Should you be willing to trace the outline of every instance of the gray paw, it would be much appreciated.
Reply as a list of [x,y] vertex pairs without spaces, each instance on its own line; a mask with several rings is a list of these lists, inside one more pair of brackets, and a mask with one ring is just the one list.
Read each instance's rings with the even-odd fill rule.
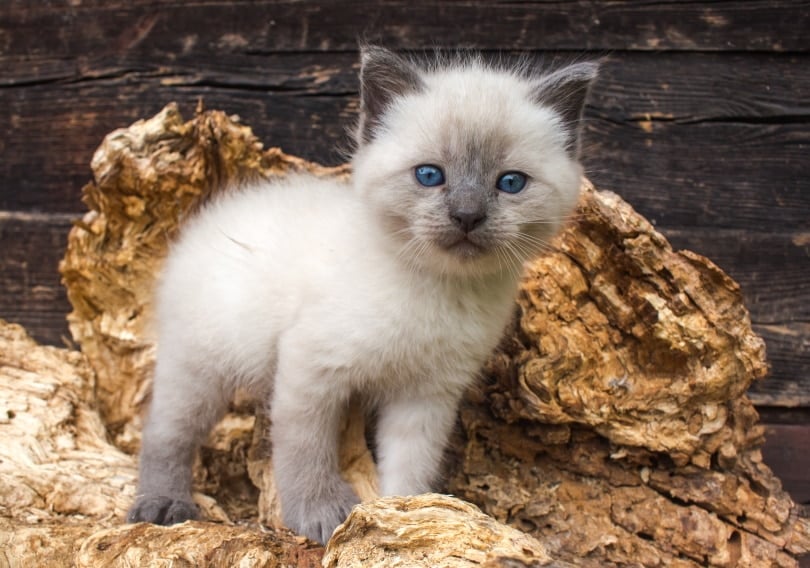
[[160,525],[170,525],[198,518],[199,514],[197,506],[193,503],[188,501],[172,499],[168,497],[147,495],[139,498],[132,507],[127,516],[127,522],[133,523],[138,522],[147,522]]
[[296,533],[301,534],[312,540],[325,545],[338,525],[344,522],[352,508],[361,501],[348,484],[343,483],[317,499],[306,501],[297,498],[291,502],[282,500],[283,515],[285,524]]

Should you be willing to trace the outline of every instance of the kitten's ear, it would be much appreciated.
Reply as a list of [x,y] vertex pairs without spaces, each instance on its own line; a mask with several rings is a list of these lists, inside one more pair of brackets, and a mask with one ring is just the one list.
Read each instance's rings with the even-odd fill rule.
[[560,113],[566,126],[569,130],[571,135],[570,147],[575,157],[579,156],[580,142],[580,123],[587,95],[590,87],[598,75],[599,64],[595,62],[582,62],[565,67],[539,78],[535,80],[535,99],[538,103],[550,106]]
[[360,76],[361,94],[360,120],[358,125],[357,142],[362,145],[371,141],[376,127],[380,124],[382,116],[394,98],[410,92],[416,92],[422,89],[424,85],[419,71],[407,60],[382,47],[365,45],[361,49],[361,71]]

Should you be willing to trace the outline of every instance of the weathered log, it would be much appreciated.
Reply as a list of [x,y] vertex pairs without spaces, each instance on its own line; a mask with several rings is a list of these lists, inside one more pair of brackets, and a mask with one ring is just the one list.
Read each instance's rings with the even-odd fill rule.
[[173,527],[164,527],[146,524],[119,526],[97,532],[83,541],[75,560],[77,568],[94,568],[98,567],[123,568],[134,566],[164,567],[185,566],[210,566],[256,568],[315,568],[321,564],[322,548],[286,531],[275,531],[267,532],[239,526],[226,526],[197,522],[187,522]]
[[497,522],[473,506],[458,499],[436,494],[427,494],[410,498],[388,497],[356,507],[345,522],[337,528],[327,547],[323,562],[324,568],[386,568],[392,566],[428,566],[436,568],[464,568],[476,566],[532,567],[551,566],[558,567],[573,566],[566,562],[554,561],[540,542],[526,534]]
[[[675,252],[652,227],[616,196],[586,187],[576,216],[548,255],[528,265],[516,308],[516,317],[485,371],[482,387],[471,392],[462,410],[458,441],[447,459],[447,490],[480,506],[486,514],[530,535],[524,555],[500,556],[494,544],[507,529],[452,501],[377,501],[358,508],[333,538],[326,561],[349,566],[361,561],[384,562],[387,553],[411,558],[426,541],[395,537],[423,528],[414,518],[435,524],[436,537],[427,547],[452,546],[459,523],[492,528],[492,540],[471,557],[449,551],[429,551],[492,565],[541,565],[549,559],[589,566],[796,566],[796,556],[810,550],[810,524],[761,460],[762,430],[745,390],[766,372],[762,341],[753,333],[737,285],[708,260],[687,252]],[[345,175],[346,169],[327,170],[271,150],[264,151],[248,129],[218,112],[203,112],[185,123],[171,105],[157,116],[110,135],[92,160],[96,180],[84,189],[90,213],[73,229],[62,272],[74,308],[70,327],[88,362],[75,361],[94,389],[71,378],[91,417],[96,407],[119,449],[137,450],[140,414],[147,399],[154,344],[147,331],[152,284],[172,234],[199,203],[236,180],[306,168],[327,175]],[[149,528],[150,538],[182,543],[184,558],[202,558],[245,530],[244,542],[261,542],[251,526],[232,527],[227,519],[278,525],[278,513],[269,466],[271,454],[264,415],[253,416],[250,404],[242,402],[218,428],[204,449],[197,473],[198,487],[215,496],[207,510],[226,524],[189,524],[167,529]],[[344,472],[364,498],[374,496],[374,468],[364,440],[359,412],[348,421],[342,447]],[[134,458],[105,442],[99,451],[123,460],[127,483],[107,508],[119,516],[134,487]],[[105,538],[94,534],[79,550],[89,567],[107,562]],[[106,532],[121,550],[144,541],[145,527],[118,527]],[[19,527],[20,534],[34,534],[23,513],[2,496],[4,527]],[[81,514],[105,531],[119,519],[93,511]],[[44,499],[41,519],[75,518],[70,509],[55,513]],[[44,451],[50,461],[62,459],[56,442]],[[261,490],[257,510],[251,481]],[[66,547],[66,557],[79,549]],[[61,483],[57,474],[48,483]]]
[[24,568],[30,566],[61,566],[75,556],[82,539],[99,529],[117,522],[134,496],[135,464],[133,458],[121,452],[107,442],[105,428],[94,406],[95,376],[80,352],[39,346],[20,327],[0,321],[0,566]]
[[20,326],[0,322],[0,453],[0,508],[5,516],[33,523],[50,520],[53,515],[76,515],[111,519],[123,515],[134,496],[135,460],[108,442],[105,428],[95,407],[95,376],[85,357],[79,352],[37,345]]

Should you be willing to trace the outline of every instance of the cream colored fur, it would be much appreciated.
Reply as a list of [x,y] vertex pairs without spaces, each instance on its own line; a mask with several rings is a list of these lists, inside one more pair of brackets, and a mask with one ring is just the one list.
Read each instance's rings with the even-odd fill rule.
[[[272,420],[273,460],[285,521],[292,529],[324,543],[358,500],[337,470],[337,425],[352,393],[360,393],[377,408],[377,453],[383,494],[415,494],[432,489],[446,442],[454,423],[458,401],[498,342],[511,313],[522,262],[543,250],[577,200],[581,169],[572,149],[577,129],[552,105],[537,100],[537,93],[549,85],[526,73],[493,69],[473,60],[423,72],[381,48],[368,48],[364,54],[365,140],[361,131],[350,184],[304,176],[237,190],[207,206],[185,229],[168,258],[157,295],[158,353],[153,402],[144,435],[139,496],[129,520],[174,523],[196,515],[190,497],[191,461],[194,450],[225,409],[237,386],[247,388],[267,401]],[[453,208],[473,201],[487,211],[483,224],[466,234],[452,220]],[[372,67],[379,59],[392,58],[401,77],[416,73],[420,82],[386,92],[388,83]],[[419,164],[441,165],[448,180],[444,187],[422,187],[413,176]],[[530,180],[522,192],[512,195],[495,189],[497,177],[507,171],[523,171]],[[386,103],[379,116],[369,116],[375,88]]]

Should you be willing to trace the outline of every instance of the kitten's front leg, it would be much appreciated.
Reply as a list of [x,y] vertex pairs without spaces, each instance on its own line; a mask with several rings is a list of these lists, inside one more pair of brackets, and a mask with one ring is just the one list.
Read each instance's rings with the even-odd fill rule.
[[276,388],[271,405],[271,429],[274,475],[281,502],[284,523],[293,530],[323,544],[327,542],[335,528],[345,520],[352,507],[360,502],[350,485],[340,477],[338,446],[340,420],[346,409],[346,398],[333,391],[325,380],[320,389],[311,385],[305,387],[288,385],[281,377],[276,383]]
[[381,408],[377,434],[379,462],[380,487],[382,495],[413,495],[431,491],[436,480],[446,444],[455,422],[457,407],[460,396],[442,393],[434,396],[423,396],[412,398],[406,396],[390,401]]

